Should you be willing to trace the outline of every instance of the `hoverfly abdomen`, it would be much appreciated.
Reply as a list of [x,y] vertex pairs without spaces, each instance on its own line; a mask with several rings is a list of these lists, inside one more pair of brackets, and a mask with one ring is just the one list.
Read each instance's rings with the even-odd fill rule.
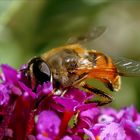
[[105,82],[105,83],[108,87],[110,90],[114,91],[118,91],[120,88],[120,77],[117,71],[117,69],[113,63],[111,58],[107,56],[102,53],[92,50],[88,52],[90,53],[88,54],[92,57],[93,67],[94,67],[89,75],[90,76],[94,78],[100,79],[101,81]]
[[108,57],[102,53],[98,52],[94,50],[90,50],[89,53],[89,57],[90,61],[92,61],[93,66],[97,67],[95,66],[100,67],[111,67],[112,66],[112,62],[111,62],[109,57]]

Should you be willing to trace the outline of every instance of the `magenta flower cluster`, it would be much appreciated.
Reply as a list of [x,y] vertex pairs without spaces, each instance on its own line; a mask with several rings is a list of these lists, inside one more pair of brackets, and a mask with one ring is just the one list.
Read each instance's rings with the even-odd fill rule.
[[24,72],[25,67],[22,67],[22,71],[18,71],[7,65],[1,65],[2,72],[0,76],[0,140],[140,140],[140,115],[137,111],[134,106],[127,107],[122,109],[119,112],[112,108],[103,108],[99,107],[94,103],[90,100],[94,98],[94,94],[84,92],[76,88],[72,88],[68,90],[65,94],[59,95],[55,93],[53,87],[51,83],[47,82],[42,85],[38,85],[36,91],[32,91],[28,80]]

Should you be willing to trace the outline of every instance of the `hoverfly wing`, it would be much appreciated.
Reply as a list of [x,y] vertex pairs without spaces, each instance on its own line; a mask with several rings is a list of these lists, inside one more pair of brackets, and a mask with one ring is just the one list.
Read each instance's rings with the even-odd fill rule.
[[67,44],[81,43],[85,43],[89,41],[91,41],[97,38],[105,32],[106,28],[105,26],[96,26],[98,27],[94,27],[91,31],[86,33],[83,35],[81,35],[77,37],[70,37],[67,42]]
[[129,59],[121,57],[112,57],[112,59],[114,63],[117,68],[120,75],[125,76],[140,76],[140,62],[139,62]]

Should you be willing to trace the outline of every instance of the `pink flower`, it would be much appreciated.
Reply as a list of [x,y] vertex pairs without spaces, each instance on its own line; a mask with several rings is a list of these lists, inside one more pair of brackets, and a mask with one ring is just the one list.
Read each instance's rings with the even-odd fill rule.
[[59,133],[59,129],[61,121],[60,119],[55,112],[47,110],[46,111],[42,111],[38,116],[37,123],[36,121],[37,125],[37,140],[41,140],[45,139],[43,140],[55,139]]
[[63,95],[59,95],[55,93],[53,88],[53,84],[48,81],[44,82],[42,85],[38,85],[35,91],[32,90],[30,83],[25,72],[27,65],[25,65],[21,68],[21,72],[16,70],[7,65],[1,65],[2,73],[0,76],[1,83],[0,81],[0,140],[4,140],[8,139],[13,140],[73,140],[140,140],[140,115],[134,106],[126,107],[118,111],[112,108],[102,108],[98,107],[95,103],[90,102],[94,95],[93,93],[87,93],[77,88],[72,87]]

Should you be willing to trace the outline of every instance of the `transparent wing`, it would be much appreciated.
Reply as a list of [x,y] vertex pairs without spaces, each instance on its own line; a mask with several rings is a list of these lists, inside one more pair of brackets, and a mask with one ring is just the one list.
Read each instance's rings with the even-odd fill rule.
[[96,26],[98,27],[94,27],[90,32],[86,33],[83,35],[81,35],[77,37],[71,37],[68,39],[67,44],[82,43],[83,43],[93,40],[97,38],[105,32],[106,28],[107,27],[101,26]]
[[112,57],[112,59],[117,68],[120,75],[125,76],[140,76],[140,62],[139,62],[129,59],[121,57]]

